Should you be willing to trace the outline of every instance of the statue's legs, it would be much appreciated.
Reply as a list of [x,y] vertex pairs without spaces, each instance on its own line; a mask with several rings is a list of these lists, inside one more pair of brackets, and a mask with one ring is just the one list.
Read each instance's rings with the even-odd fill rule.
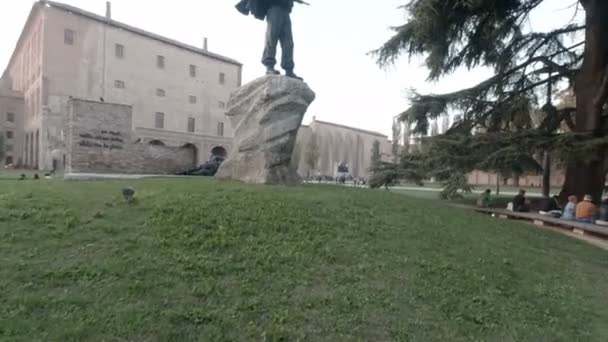
[[287,15],[280,38],[282,53],[281,67],[287,71],[293,71],[295,66],[294,59],[294,44],[292,32],[292,26],[291,19],[289,15]]
[[267,20],[268,26],[266,36],[266,40],[262,63],[266,66],[269,71],[274,70],[274,66],[276,65],[276,53],[278,42],[281,41],[282,55],[281,67],[287,71],[293,71],[294,66],[293,55],[294,46],[292,32],[290,15],[288,11],[278,6],[274,6],[267,12]]

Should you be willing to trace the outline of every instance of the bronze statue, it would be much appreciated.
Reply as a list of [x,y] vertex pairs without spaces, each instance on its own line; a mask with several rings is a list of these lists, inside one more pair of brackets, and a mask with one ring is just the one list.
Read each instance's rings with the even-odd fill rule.
[[278,75],[281,73],[275,69],[277,46],[280,41],[282,51],[281,66],[285,71],[285,76],[301,80],[303,80],[294,73],[295,64],[293,58],[294,45],[293,40],[291,20],[290,16],[294,3],[310,5],[302,0],[241,0],[236,6],[237,10],[245,15],[253,14],[258,19],[262,20],[266,19],[268,25],[266,37],[265,47],[262,60],[262,64],[266,66],[266,75]]

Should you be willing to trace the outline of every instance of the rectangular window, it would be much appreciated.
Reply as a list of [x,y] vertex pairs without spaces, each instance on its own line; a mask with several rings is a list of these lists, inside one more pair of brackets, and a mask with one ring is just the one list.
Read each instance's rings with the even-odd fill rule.
[[188,126],[187,129],[189,130],[187,131],[192,133],[195,132],[195,119],[193,118],[188,118]]
[[7,152],[13,152],[13,145],[6,145],[5,150]]
[[165,90],[159,88],[159,89],[156,90],[156,95],[159,97],[165,97],[166,95],[166,94]]
[[6,138],[9,139],[13,139],[14,137],[14,132],[12,131],[6,131]]
[[115,80],[115,84],[114,82],[115,88],[124,89],[125,87],[125,82],[121,80]]
[[67,45],[74,45],[75,39],[75,31],[74,31],[70,29],[65,29],[64,32],[64,43]]
[[225,136],[224,135],[224,123],[222,122],[218,122],[217,131],[217,135],[221,137]]
[[195,96],[189,96],[189,101],[192,105],[193,104],[197,103],[197,97]]
[[164,69],[165,67],[165,57],[163,56],[158,55],[157,58],[157,67],[160,69]]
[[194,65],[190,65],[189,69],[190,75],[190,76],[194,78],[195,76],[196,78],[196,66]]
[[225,85],[225,75],[224,73],[220,73],[219,76],[219,83],[223,85],[224,83]]
[[164,118],[165,114],[161,112],[157,112],[155,115],[155,128],[159,129],[163,129],[164,127]]
[[226,103],[222,101],[219,101],[218,103],[218,107],[222,109],[224,109],[226,107]]
[[116,44],[115,47],[115,56],[120,59],[124,58],[124,46],[120,44]]
[[14,123],[15,121],[15,114],[11,112],[7,112],[6,115],[6,121],[9,122]]

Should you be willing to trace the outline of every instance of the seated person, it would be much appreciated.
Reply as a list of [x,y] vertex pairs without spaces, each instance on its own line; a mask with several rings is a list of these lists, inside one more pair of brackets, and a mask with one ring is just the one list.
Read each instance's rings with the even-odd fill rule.
[[602,221],[607,222],[608,220],[608,197],[604,197],[601,203],[599,210],[599,220]]
[[576,196],[570,196],[569,195],[568,200],[569,201],[564,209],[563,214],[561,218],[565,220],[575,220],[576,216],[576,208],[578,200]]
[[516,212],[529,212],[530,208],[525,196],[526,195],[526,191],[522,189],[518,192],[520,193],[514,197],[512,202],[513,204],[513,211]]
[[478,206],[484,208],[489,208],[493,206],[493,200],[491,197],[491,190],[489,189],[487,189],[481,196],[478,201]]
[[593,198],[589,195],[584,196],[584,201],[579,203],[576,208],[576,220],[581,222],[590,223],[594,223],[597,216],[597,208],[593,202]]
[[554,196],[552,197],[547,199],[544,204],[542,211],[540,213],[544,215],[547,215],[557,217],[561,217],[562,215],[562,209],[559,204],[559,196]]

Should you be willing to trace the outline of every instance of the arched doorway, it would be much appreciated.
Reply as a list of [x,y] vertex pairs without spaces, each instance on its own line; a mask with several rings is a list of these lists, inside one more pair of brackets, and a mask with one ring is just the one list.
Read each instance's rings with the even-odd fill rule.
[[221,146],[215,146],[211,151],[211,155],[212,159],[215,157],[220,157],[224,159],[226,159],[228,155],[228,154],[225,148]]
[[167,145],[163,142],[159,140],[152,140],[147,144],[155,146],[164,146]]
[[184,145],[180,148],[190,150],[189,154],[190,153],[192,157],[192,166],[194,167],[198,166],[198,149],[195,145],[191,143],[188,143]]

